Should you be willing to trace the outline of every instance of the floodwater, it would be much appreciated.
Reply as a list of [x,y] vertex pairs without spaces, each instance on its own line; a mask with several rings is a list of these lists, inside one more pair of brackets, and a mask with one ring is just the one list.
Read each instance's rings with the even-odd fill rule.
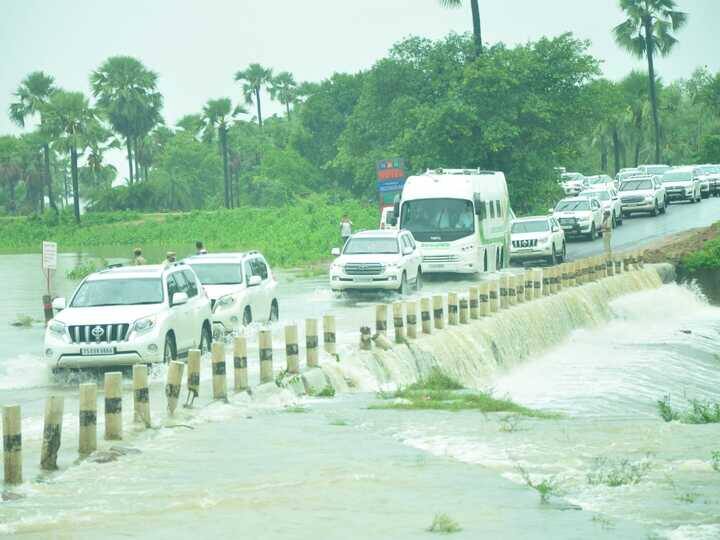
[[[20,329],[9,324],[19,315],[39,316],[42,282],[37,255],[1,255],[0,278],[8,289],[0,309],[0,404],[21,403],[23,410],[24,484],[12,490],[24,498],[0,503],[0,533],[26,538],[187,538],[192,536],[270,538],[426,538],[434,515],[445,513],[463,529],[452,538],[517,538],[590,539],[619,538],[720,539],[720,473],[713,469],[712,452],[720,450],[720,424],[692,425],[660,420],[655,403],[668,394],[674,406],[684,409],[687,399],[720,400],[720,308],[711,306],[692,286],[664,285],[649,270],[639,275],[626,275],[613,286],[597,284],[509,310],[491,319],[423,338],[412,351],[351,355],[359,327],[372,321],[374,299],[338,299],[326,289],[325,278],[309,279],[280,274],[282,322],[272,329],[280,337],[283,324],[331,312],[337,315],[341,361],[323,357],[327,373],[354,390],[331,399],[296,398],[288,392],[254,400],[245,394],[232,396],[229,405],[209,400],[209,363],[204,361],[201,394],[194,410],[179,410],[173,419],[166,418],[162,388],[164,367],[152,374],[151,404],[154,430],[132,428],[129,392],[125,394],[125,446],[139,450],[110,463],[77,462],[77,380],[53,380],[42,360],[42,324]],[[559,419],[540,419],[464,412],[372,410],[376,391],[413,381],[432,365],[439,366],[470,388],[491,389],[529,407],[562,413]],[[66,396],[63,436],[57,473],[43,474],[38,468],[44,400],[51,393]],[[429,283],[424,293],[467,288],[467,281]],[[61,255],[59,276],[84,256]],[[249,350],[251,384],[257,383],[257,350]],[[61,277],[53,284],[57,293],[70,294],[73,284]],[[547,503],[526,482],[550,486]],[[275,370],[283,368],[282,340],[276,339]]]

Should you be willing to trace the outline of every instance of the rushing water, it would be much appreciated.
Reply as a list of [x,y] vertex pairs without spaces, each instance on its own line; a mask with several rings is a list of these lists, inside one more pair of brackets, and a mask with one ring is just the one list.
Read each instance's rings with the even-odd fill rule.
[[[331,400],[297,398],[285,390],[265,400],[238,394],[227,404],[209,402],[209,365],[204,363],[202,394],[195,410],[180,410],[172,420],[166,418],[162,393],[163,367],[154,371],[151,398],[154,429],[135,431],[126,393],[124,444],[140,450],[111,463],[76,462],[77,418],[76,381],[53,381],[40,358],[42,327],[16,328],[9,325],[16,315],[36,311],[42,280],[34,276],[38,258],[11,255],[13,265],[0,264],[0,280],[14,285],[0,311],[0,334],[7,351],[0,359],[0,405],[18,401],[23,407],[23,434],[26,482],[14,490],[25,498],[0,503],[0,532],[30,538],[184,538],[189,536],[272,538],[422,538],[435,513],[446,513],[463,527],[457,538],[628,538],[715,539],[720,537],[720,474],[712,469],[711,452],[720,450],[720,425],[667,424],[657,416],[655,402],[668,394],[675,405],[684,406],[685,397],[720,400],[720,311],[689,286],[663,285],[651,269],[582,287],[505,311],[489,319],[426,336],[407,349],[359,354],[351,351],[358,326],[372,319],[372,303],[340,301],[325,292],[323,280],[296,279],[284,286],[285,318],[299,320],[332,310],[340,314],[341,362],[324,357],[324,369],[341,393]],[[563,413],[560,419],[546,420],[464,412],[368,410],[375,391],[412,382],[437,365],[471,388],[488,389],[531,407]],[[38,470],[43,400],[50,392],[66,396],[60,472],[44,475]],[[546,479],[554,487],[547,505],[526,484],[523,474],[536,483]],[[638,479],[612,488],[596,480],[611,476]],[[251,382],[257,382],[257,352],[251,348]],[[74,256],[60,258],[66,268],[78,260]],[[55,287],[69,291],[73,285],[61,279]],[[283,354],[276,350],[276,370],[283,366]],[[304,409],[284,407],[299,403]]]

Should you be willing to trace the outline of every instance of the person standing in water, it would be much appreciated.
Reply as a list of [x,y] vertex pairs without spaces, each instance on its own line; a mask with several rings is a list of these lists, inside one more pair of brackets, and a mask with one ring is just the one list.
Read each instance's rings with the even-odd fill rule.
[[346,213],[342,218],[340,224],[340,229],[343,246],[347,242],[348,238],[352,235],[352,223],[348,217]]
[[604,248],[605,255],[607,260],[611,260],[612,256],[612,212],[609,210],[605,210],[603,216],[602,224],[602,228]]

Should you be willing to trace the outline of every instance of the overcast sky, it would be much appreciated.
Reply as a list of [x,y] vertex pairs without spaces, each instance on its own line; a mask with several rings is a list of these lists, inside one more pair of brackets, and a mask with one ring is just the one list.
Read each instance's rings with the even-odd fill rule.
[[[186,113],[199,112],[207,99],[226,96],[240,100],[240,85],[232,80],[235,72],[255,61],[276,70],[290,70],[298,81],[324,79],[336,71],[354,72],[368,67],[385,54],[391,45],[404,37],[416,34],[437,39],[452,31],[460,33],[472,30],[469,0],[463,8],[451,10],[441,7],[439,0],[83,0],[0,0],[0,134],[19,131],[9,120],[6,112],[21,79],[32,70],[43,70],[53,75],[60,87],[89,93],[88,74],[112,54],[134,55],[159,74],[159,87],[165,98],[164,116],[170,125]],[[513,44],[570,31],[592,42],[591,52],[603,61],[606,76],[617,80],[634,67],[645,67],[614,45],[610,29],[623,20],[616,0],[480,0],[483,36],[485,43],[503,42]],[[706,65],[713,71],[720,71],[720,0],[678,0],[679,9],[689,12],[689,23],[678,35],[680,42],[670,57],[657,60],[658,74],[666,81],[689,76],[696,67]],[[276,104],[269,112],[280,110]]]

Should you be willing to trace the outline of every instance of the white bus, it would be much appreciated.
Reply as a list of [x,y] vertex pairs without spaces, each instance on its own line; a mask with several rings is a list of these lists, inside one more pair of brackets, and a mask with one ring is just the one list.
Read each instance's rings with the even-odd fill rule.
[[476,169],[440,169],[427,171],[423,174],[407,178],[400,199],[395,205],[394,217],[400,228],[410,230],[423,251],[422,268],[424,273],[466,273],[491,272],[507,267],[509,263],[510,226],[512,218],[506,181],[503,173]]

